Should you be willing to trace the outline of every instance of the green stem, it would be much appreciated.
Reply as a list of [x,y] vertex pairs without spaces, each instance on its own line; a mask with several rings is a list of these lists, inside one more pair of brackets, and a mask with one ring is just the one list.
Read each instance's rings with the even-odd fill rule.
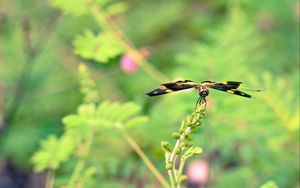
[[[177,139],[175,146],[171,153],[170,158],[169,156],[168,162],[172,164],[172,173],[174,177],[175,181],[176,187],[180,187],[180,178],[182,174],[182,170],[181,171],[176,169],[176,160],[179,155],[175,153],[179,150],[181,150],[185,149],[180,146],[181,144],[185,139],[185,135],[186,135],[190,134],[191,130],[191,127],[187,127],[185,131],[179,136],[181,137]],[[181,167],[181,168],[183,168],[181,158],[179,162]]]
[[85,165],[85,161],[83,159],[79,159],[76,164],[75,168],[68,183],[68,186],[66,187],[71,188],[75,187],[76,182],[78,178],[79,177],[81,172]]
[[172,170],[168,170],[168,174],[170,179],[171,185],[172,188],[176,188],[175,179],[174,175],[173,174]]
[[186,160],[181,158],[180,161],[180,163],[178,171],[178,177],[177,181],[180,181],[180,179],[179,179],[182,175],[183,174],[183,170],[185,163]]
[[85,143],[83,144],[83,148],[81,148],[83,153],[80,153],[79,159],[77,162],[73,172],[68,183],[68,188],[74,188],[78,179],[80,178],[80,175],[85,166],[86,157],[87,157],[90,151],[90,150],[94,136],[94,130],[92,129],[90,129],[87,134],[86,137]]
[[54,178],[55,176],[54,175],[55,171],[53,170],[49,170],[47,173],[45,183],[45,188],[53,188],[54,182]]
[[[175,188],[175,180],[171,169],[170,169],[168,170],[167,171],[170,181],[171,185],[172,188]],[[170,157],[170,152],[166,152],[165,155],[165,163],[168,164],[169,162],[168,161]]]
[[121,125],[117,124],[114,126],[117,127],[121,132],[123,137],[139,156],[143,161],[148,168],[153,174],[156,178],[161,184],[163,187],[167,188],[171,187],[170,186],[164,178],[153,164],[145,154],[139,146],[130,135],[128,135],[126,131],[123,129]]
[[[170,150],[164,149],[168,173],[172,187],[173,188],[180,188],[180,185],[182,180],[181,178],[183,174],[183,170],[185,163],[187,157],[182,157],[183,150],[193,147],[191,145],[183,144],[183,143],[186,139],[186,137],[191,137],[191,135],[192,129],[196,128],[200,126],[200,120],[204,117],[205,107],[206,109],[206,104],[207,103],[203,102],[199,104],[197,104],[195,111],[183,121],[181,128],[179,129],[180,135],[176,142],[176,143],[172,151]],[[176,162],[178,158],[179,157],[180,157],[178,163],[179,161],[179,168],[176,168]],[[191,138],[187,140],[191,140]]]

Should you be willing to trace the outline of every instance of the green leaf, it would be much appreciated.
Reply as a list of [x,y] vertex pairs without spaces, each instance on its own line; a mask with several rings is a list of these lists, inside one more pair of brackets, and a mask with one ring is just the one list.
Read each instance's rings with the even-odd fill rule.
[[108,32],[101,33],[97,35],[95,35],[92,31],[88,30],[86,31],[85,31],[84,35],[81,35],[77,36],[73,42],[74,48],[75,53],[84,58],[88,59],[92,59],[102,63],[106,63],[110,58],[114,58],[116,56],[124,52],[122,44],[110,33]]
[[120,108],[121,104],[120,106],[120,103],[114,102],[116,103],[110,103],[109,107],[102,111],[104,112],[101,113],[101,117],[106,117],[112,120],[115,119],[111,117],[113,117],[116,110]]
[[103,101],[99,106],[98,104],[97,111],[96,112],[97,116],[102,116],[103,112],[104,114],[107,109],[108,107],[109,109],[110,103],[109,101]]
[[191,147],[186,151],[185,152],[182,156],[182,159],[185,160],[190,157],[198,154],[202,153],[203,149],[201,147],[195,146],[197,147]]
[[[96,105],[92,103],[88,104],[83,104],[79,106],[78,111],[77,109],[78,114],[74,115],[69,115],[63,118],[63,122],[66,126],[68,132],[72,132],[70,129],[81,130],[75,127],[81,126],[85,127],[88,126],[101,128],[103,126],[108,127],[112,127],[112,125],[116,123],[120,123],[124,125],[124,127],[129,128],[133,126],[144,124],[148,122],[148,117],[144,116],[137,116],[129,118],[134,115],[141,109],[140,106],[132,102],[124,103],[126,104],[121,104],[116,102],[112,103],[108,101],[104,101],[96,107]],[[79,134],[73,132],[73,135]]]
[[91,104],[83,104],[79,106],[77,112],[78,110],[78,114],[85,116],[94,116],[96,112],[96,107],[94,103],[89,103]]
[[86,126],[86,124],[82,124],[82,125],[74,127],[66,127],[65,131],[65,135],[71,138],[72,138],[73,141],[76,146],[78,144],[85,140],[86,136],[90,130],[90,127]]
[[47,138],[47,139],[42,141],[40,150],[35,153],[32,157],[31,160],[34,165],[34,169],[36,172],[40,172],[46,169],[50,169],[54,170],[58,168],[61,163],[69,159],[70,156],[74,150],[75,146],[73,142],[70,138],[71,137],[63,136],[59,139],[52,135]]
[[260,188],[279,188],[275,182],[271,180],[267,182],[259,187]]
[[129,128],[133,127],[137,125],[141,125],[146,124],[149,120],[149,118],[145,116],[137,116],[139,117],[135,117],[127,121],[125,125],[125,128]]
[[70,1],[66,0],[52,0],[50,2],[52,6],[61,10],[65,12],[66,13],[71,14],[77,16],[79,16],[87,13],[88,11],[88,7],[85,0],[74,0]]
[[129,117],[134,115],[135,114],[140,111],[141,107],[135,103],[129,102],[131,103],[124,103],[126,104],[121,107],[123,109],[119,112],[119,116],[115,118],[117,119],[115,120],[122,121],[123,121]]
[[128,8],[127,3],[123,2],[117,2],[115,3],[114,3],[108,6],[105,10],[107,14],[112,15],[119,14],[125,12]]
[[161,148],[162,148],[164,152],[169,153],[171,152],[171,144],[167,141],[161,141]]
[[62,121],[64,125],[65,124],[68,127],[74,127],[79,126],[85,124],[86,121],[85,118],[81,117],[77,115],[69,115],[65,117],[64,117]]

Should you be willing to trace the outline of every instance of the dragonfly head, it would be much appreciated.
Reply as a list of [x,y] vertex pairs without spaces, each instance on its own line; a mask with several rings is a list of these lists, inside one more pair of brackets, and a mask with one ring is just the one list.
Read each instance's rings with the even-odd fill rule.
[[204,97],[204,98],[208,96],[209,94],[209,90],[207,89],[208,88],[203,86],[199,88],[199,93],[200,97]]

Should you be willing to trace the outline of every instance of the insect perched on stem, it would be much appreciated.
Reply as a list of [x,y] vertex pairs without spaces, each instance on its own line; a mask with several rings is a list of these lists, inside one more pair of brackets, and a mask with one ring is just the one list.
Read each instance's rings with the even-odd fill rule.
[[[197,106],[200,103],[206,103],[206,99],[204,98],[209,95],[209,91],[208,88],[210,88],[237,95],[248,98],[252,98],[250,97],[252,96],[239,90],[238,89],[242,82],[232,81],[220,82],[208,81],[204,81],[198,84],[190,80],[179,80],[174,82],[161,84],[162,86],[147,93],[147,95],[151,97],[165,94],[182,90],[193,88],[197,89],[200,97],[199,98],[197,102]],[[255,91],[262,91],[260,90],[252,90]]]

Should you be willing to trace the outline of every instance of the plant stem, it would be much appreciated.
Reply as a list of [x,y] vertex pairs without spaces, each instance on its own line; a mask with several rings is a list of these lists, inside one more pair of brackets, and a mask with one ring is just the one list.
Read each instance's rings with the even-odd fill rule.
[[86,158],[88,155],[89,154],[92,143],[94,136],[94,131],[93,129],[89,129],[88,134],[87,133],[85,143],[83,144],[83,148],[81,148],[83,153],[80,153],[79,160],[78,160],[71,176],[67,186],[69,188],[74,188],[78,179],[79,179],[81,173],[85,166],[85,162]]
[[119,41],[125,50],[134,61],[137,64],[142,67],[145,72],[155,80],[159,82],[164,82],[168,80],[165,75],[164,75],[158,70],[146,61],[146,60],[143,56],[131,42],[124,33],[110,16],[105,13],[101,8],[95,4],[92,3],[88,0],[87,1],[90,6],[91,13],[95,19],[98,23],[100,25],[106,30],[112,33]]
[[47,173],[45,183],[45,188],[53,188],[54,180],[55,175],[54,177],[54,175],[55,171],[53,170],[49,170]]
[[[180,154],[176,154],[176,151],[185,149],[183,148],[181,148],[180,145],[185,139],[185,135],[186,135],[190,134],[191,130],[191,127],[187,127],[185,131],[181,134],[179,139],[177,139],[176,143],[173,149],[169,158],[168,157],[168,162],[172,164],[172,170],[169,170],[173,176],[175,180],[175,185],[176,187],[180,187],[180,176],[181,178],[184,163],[182,164],[181,158],[180,161],[179,161],[181,169],[179,167],[179,170],[176,169],[176,160],[179,155]],[[171,180],[171,177],[170,178]]]
[[135,140],[123,129],[121,125],[117,124],[114,126],[117,127],[121,132],[123,137],[139,156],[143,161],[148,168],[153,174],[156,178],[161,184],[163,187],[167,188],[171,187],[170,186],[164,178],[153,164],[150,160],[145,154]]
[[[183,174],[183,170],[185,163],[186,160],[181,158],[180,161],[180,163],[178,171],[178,177],[179,177]],[[179,181],[179,180],[180,179],[176,180]]]
[[[183,142],[186,140],[191,141],[192,139],[191,135],[190,135],[193,129],[198,127],[199,125],[200,127],[200,121],[204,116],[204,115],[206,104],[207,103],[203,102],[199,104],[197,104],[195,111],[183,121],[178,133],[174,134],[180,134],[172,151],[166,147],[166,146],[165,142],[163,148],[165,152],[166,166],[167,170],[170,180],[172,188],[180,188],[181,181],[183,181],[183,170],[186,159],[191,156],[198,153],[201,153],[197,150],[192,150],[192,144],[187,145],[187,142]],[[182,155],[184,149],[191,149],[191,151],[188,151],[183,154]],[[179,168],[176,167],[176,164],[177,160],[179,164]],[[167,145],[171,145],[168,142]]]
[[175,188],[175,178],[172,172],[172,170],[168,170],[168,174],[170,179],[171,185],[172,188]]

